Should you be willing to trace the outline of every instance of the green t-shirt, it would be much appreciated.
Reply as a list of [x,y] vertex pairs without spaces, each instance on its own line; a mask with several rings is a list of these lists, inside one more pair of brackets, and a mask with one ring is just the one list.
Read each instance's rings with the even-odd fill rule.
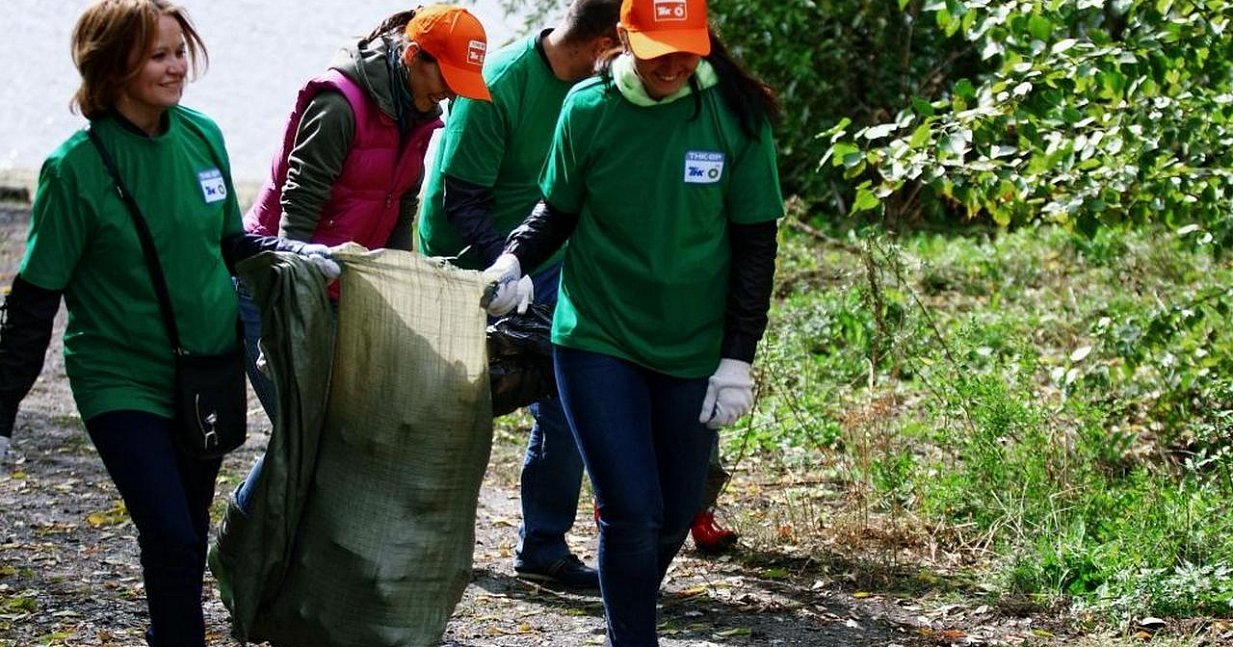
[[[166,416],[172,415],[173,354],[132,219],[85,131],[79,131],[59,147],[43,164],[33,206],[28,241],[19,274],[27,281],[44,289],[63,290],[69,315],[64,340],[66,368],[79,411],[84,419],[113,410],[140,410]],[[217,158],[227,165],[221,132],[210,119],[194,111],[176,106],[168,111],[168,131],[152,138],[133,132],[109,116],[94,120],[92,127],[108,149],[150,228],[167,283],[182,344],[192,353],[220,353],[237,345],[237,306],[234,288],[220,253],[222,236],[242,233],[241,215],[230,185],[229,168],[218,168]]]
[[[492,96],[492,103],[461,98],[454,102],[442,133],[432,174],[429,179],[418,227],[420,252],[433,256],[455,257],[467,244],[447,219],[444,206],[444,175],[492,189],[491,218],[499,235],[506,235],[524,221],[541,197],[538,179],[550,146],[554,129],[564,98],[573,84],[559,79],[553,73],[537,47],[538,34],[509,45],[488,56],[483,72]],[[481,269],[482,258],[469,251],[456,262],[460,267]]]
[[566,99],[541,180],[542,193],[554,208],[579,214],[579,222],[567,245],[552,340],[564,346],[616,356],[670,375],[691,379],[711,374],[718,363],[723,333],[730,259],[728,223],[749,224],[777,219],[783,212],[771,129],[765,123],[757,140],[745,135],[715,87],[666,103],[642,108],[625,99],[610,82],[597,78],[577,85]]

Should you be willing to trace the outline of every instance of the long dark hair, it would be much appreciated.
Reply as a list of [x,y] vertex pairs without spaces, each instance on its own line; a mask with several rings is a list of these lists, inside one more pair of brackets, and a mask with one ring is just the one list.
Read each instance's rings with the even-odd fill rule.
[[[742,131],[751,138],[758,139],[764,121],[774,122],[780,117],[780,104],[774,91],[770,86],[751,74],[733,57],[724,43],[712,29],[708,29],[711,51],[704,59],[713,66],[717,79],[717,89],[726,104],[738,118]],[[596,65],[596,72],[610,84],[612,79],[612,63],[623,51],[617,47],[601,56]],[[695,74],[689,80],[695,103],[695,110],[690,120],[696,119],[701,113],[701,90]]]
[[416,10],[412,9],[396,13],[388,17],[369,34],[365,39],[367,41],[372,41],[388,33],[397,31],[401,34],[410,20],[416,15]]
[[[713,30],[709,30],[711,50],[706,59],[714,68],[718,81],[717,87],[728,106],[738,117],[741,127],[745,134],[754,139],[758,138],[763,121],[775,122],[780,117],[780,105],[774,90],[767,84],[744,69],[742,65],[733,57],[724,43]],[[697,95],[698,90],[696,77],[691,77],[690,82]]]

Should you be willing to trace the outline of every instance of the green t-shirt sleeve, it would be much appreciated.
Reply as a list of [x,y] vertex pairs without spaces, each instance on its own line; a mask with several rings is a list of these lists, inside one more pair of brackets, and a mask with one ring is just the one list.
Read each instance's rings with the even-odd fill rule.
[[231,164],[221,129],[218,133],[218,151],[225,169],[219,169],[225,174],[228,193],[224,210],[223,238],[244,233],[242,218],[242,213],[239,207],[238,200],[231,169]]
[[741,224],[750,224],[781,218],[784,211],[776,161],[776,148],[769,123],[764,122],[758,138],[747,140],[747,145],[736,155],[732,165],[730,187],[726,196],[726,208],[730,222]]
[[585,191],[581,175],[580,152],[577,148],[575,128],[577,121],[576,111],[572,109],[573,104],[567,99],[557,123],[551,147],[540,178],[540,187],[545,200],[554,207],[563,211],[576,214],[581,212]]
[[443,174],[473,184],[485,187],[493,187],[496,182],[502,159],[507,143],[507,120],[503,106],[495,102],[478,101],[460,97],[455,102],[447,120],[442,140],[443,152],[441,159]]
[[[224,231],[224,237],[245,233],[242,220],[242,214],[239,208],[237,196],[232,182],[227,201],[225,214]],[[228,172],[229,183],[231,178],[230,171]]]
[[218,170],[223,174],[228,194],[224,203],[222,237],[244,233],[242,218],[232,174],[232,167],[227,149],[225,137],[217,124],[203,114],[188,110],[183,110],[175,113],[189,128],[193,136],[203,137],[212,158],[222,167]]
[[19,272],[26,281],[48,290],[64,290],[68,284],[83,252],[90,228],[85,212],[87,207],[81,198],[74,177],[61,163],[49,160],[42,168],[32,211],[27,244]]

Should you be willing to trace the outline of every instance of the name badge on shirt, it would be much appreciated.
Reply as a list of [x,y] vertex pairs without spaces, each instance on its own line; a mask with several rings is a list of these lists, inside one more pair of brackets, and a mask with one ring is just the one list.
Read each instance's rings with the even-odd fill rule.
[[688,151],[685,158],[684,177],[684,183],[705,184],[718,183],[723,174],[724,160],[724,153],[706,151]]
[[203,171],[198,174],[199,183],[203,192],[203,196],[207,204],[221,201],[226,199],[227,195],[227,188],[222,173],[217,169],[210,169],[212,170]]

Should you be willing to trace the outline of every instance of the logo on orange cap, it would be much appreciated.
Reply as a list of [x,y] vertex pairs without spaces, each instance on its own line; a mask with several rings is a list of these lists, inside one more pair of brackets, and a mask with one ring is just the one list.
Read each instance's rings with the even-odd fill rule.
[[453,92],[461,96],[477,100],[491,101],[491,96],[482,75],[483,64],[486,54],[487,43],[485,31],[479,20],[464,8],[452,5],[431,5],[417,9],[415,15],[405,26],[406,36],[435,58],[446,83]]
[[686,0],[654,0],[653,5],[655,22],[678,21],[686,21],[688,16],[688,8]]
[[644,59],[654,58],[676,52],[690,53],[704,56],[710,53],[710,43],[706,0],[622,0],[620,23],[627,30],[630,46],[635,56]]
[[467,61],[471,64],[482,67],[486,54],[486,45],[485,41],[473,40],[468,43]]

